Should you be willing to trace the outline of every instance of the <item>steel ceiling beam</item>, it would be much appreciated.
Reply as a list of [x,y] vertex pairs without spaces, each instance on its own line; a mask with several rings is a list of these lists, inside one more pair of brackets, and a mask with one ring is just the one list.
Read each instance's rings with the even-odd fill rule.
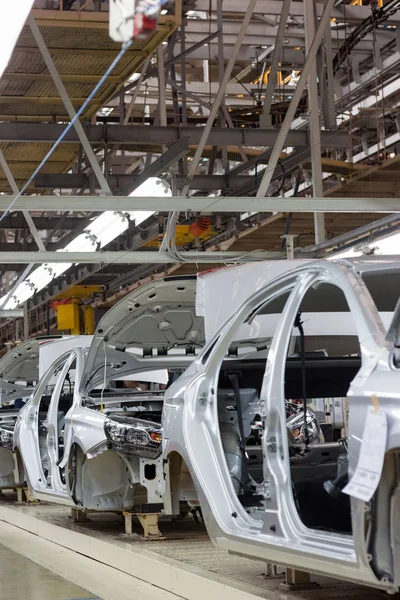
[[[348,24],[359,24],[371,15],[371,11],[370,6],[354,6],[349,4],[334,6],[332,10],[331,17],[339,20],[343,20]],[[271,16],[280,16],[282,9],[282,0],[258,0],[253,14],[259,14]],[[224,14],[244,13],[243,0],[230,0],[224,7]],[[196,11],[202,11],[209,12],[211,6],[211,11],[216,12],[217,0],[196,0]],[[304,7],[302,2],[292,0],[289,13],[291,16],[304,17]],[[388,18],[387,24],[392,25],[400,24],[400,13],[395,13]],[[321,16],[323,11],[323,4],[316,3],[317,16]]]
[[[0,222],[0,230],[16,230],[18,229],[23,230],[27,229],[27,224],[25,219],[22,214],[14,214],[8,215]],[[54,226],[58,224],[60,220],[60,216],[49,215],[45,217],[32,217],[37,230],[51,230]],[[63,231],[67,231],[75,228],[82,224],[85,219],[84,217],[71,216],[69,217],[65,217],[59,230]]]
[[157,176],[164,172],[173,164],[188,153],[189,149],[188,138],[183,138],[172,145],[152,163],[147,167],[137,176],[128,176],[128,180],[121,194],[129,194],[145,182],[148,178]]
[[[223,175],[195,175],[191,183],[192,189],[199,189],[207,191],[211,191],[221,189],[234,189],[242,185],[247,184],[254,180],[254,176],[246,175],[242,176],[238,175],[227,176]],[[71,189],[83,187],[89,184],[89,177],[83,173],[71,174],[65,173],[63,174],[40,174],[35,177],[35,187],[42,189],[54,189],[58,188]],[[115,191],[129,186],[128,193],[141,185],[145,177],[145,172],[147,172],[147,177],[155,177],[168,168],[164,162],[152,168],[155,163],[153,163],[139,175],[109,175],[108,180],[110,187]],[[184,178],[178,175],[177,180],[178,187],[184,183]],[[166,153],[159,158],[165,159]]]
[[[244,37],[242,44],[244,46],[249,46],[254,48],[256,46],[273,45],[277,35],[272,33],[268,36],[250,34]],[[298,47],[301,49],[305,48],[304,32],[299,31],[299,37],[289,37],[288,48],[294,48]],[[372,36],[369,36],[358,43],[355,51],[363,51],[371,53],[373,40]],[[229,35],[224,35],[224,47],[234,46],[237,36],[236,32]],[[391,32],[382,39],[378,34],[378,41],[384,45],[395,40],[394,32]],[[190,38],[192,42],[200,42],[205,34],[198,32],[200,33],[190,32]],[[341,34],[338,39],[333,39],[333,48],[338,51],[346,39],[345,35],[340,41]]]
[[8,310],[4,309],[0,309],[0,318],[20,318],[24,316],[24,309],[10,309]]
[[[400,198],[315,198],[247,197],[172,197],[88,196],[21,196],[13,206],[13,211],[36,210],[49,212],[56,211],[76,211],[101,212],[109,210],[120,211],[133,211],[142,210],[158,212],[182,211],[235,213],[240,212],[296,212],[300,213],[315,212],[340,213],[400,213]],[[0,196],[0,211],[5,211],[14,196]]]
[[[187,92],[192,95],[197,99],[196,94],[200,94],[204,97],[211,95],[216,95],[220,89],[218,81],[194,81],[186,83],[185,93]],[[234,81],[228,82],[225,93],[227,99],[231,100],[235,95],[245,93],[247,89],[249,94],[260,93],[260,85],[253,83],[247,83],[243,85],[233,77]],[[275,79],[271,76],[271,80],[275,82],[271,89],[274,94],[287,95],[292,95],[295,89],[293,85],[279,85],[276,81],[276,75]],[[144,89],[142,95],[149,95],[149,91],[157,100],[158,94],[156,88],[158,82],[156,78],[152,78],[148,80],[149,88],[151,87],[154,91],[148,90],[148,94],[144,94]],[[210,103],[206,102],[205,106],[210,109]],[[282,70],[280,65],[275,72]],[[166,82],[172,87],[170,79]],[[130,98],[129,93],[125,97]]]
[[[304,49],[297,50],[290,48],[285,48],[283,68],[286,64],[290,71],[294,68],[301,68],[304,63]],[[217,59],[218,50],[218,46],[215,44],[203,45],[192,52],[191,59],[202,60],[211,58],[213,60]],[[242,62],[247,63],[256,59],[258,54],[260,54],[259,49],[251,46],[243,46],[240,50],[237,57],[237,62]],[[224,56],[227,61],[232,54],[233,46],[224,45]]]
[[[169,264],[183,262],[174,258],[169,252],[156,251],[84,252],[0,252],[0,263],[5,264],[28,264],[69,263],[100,264],[104,265],[111,264]],[[182,253],[186,262],[197,264],[236,262],[245,256],[243,252],[202,252],[190,251]],[[246,261],[253,259],[257,260],[275,258],[283,258],[284,254],[278,252],[259,251],[246,253]]]
[[[169,144],[177,141],[185,137],[189,138],[189,145],[197,145],[201,138],[203,128],[194,126],[178,126],[170,125],[166,127],[137,125],[95,125],[88,124],[83,127],[91,144],[116,144],[120,146],[138,144]],[[207,145],[230,146],[273,146],[279,133],[279,129],[227,128],[217,128],[213,127],[207,139]],[[0,127],[0,142],[26,142],[49,143],[55,142],[68,125],[45,123],[14,123],[1,122]],[[335,148],[349,148],[349,134],[345,131],[321,131],[321,142],[324,147]],[[290,130],[286,139],[287,146],[309,146],[309,132],[305,130]],[[79,144],[79,139],[75,131],[70,130],[65,137],[62,142]]]
[[[271,26],[253,20],[249,25],[246,34],[250,38],[254,39],[253,45],[257,44],[260,38],[264,36],[265,41],[263,45],[269,45],[277,36],[277,31],[276,26]],[[186,25],[186,32],[192,41],[196,41],[196,35],[204,35],[214,28],[218,31],[217,20],[201,19],[189,19]],[[301,46],[305,46],[305,30],[301,27],[297,27],[289,24],[285,32],[286,46],[297,46],[299,41]],[[223,33],[225,42],[229,41],[231,36],[238,35],[242,21],[239,19],[232,20],[227,17],[224,20],[224,28]],[[377,41],[387,43],[395,38],[395,31],[391,28],[385,29],[376,29],[376,36]],[[344,28],[336,28],[334,37],[336,44],[348,38],[348,31]],[[372,42],[374,39],[374,34],[368,31],[362,39],[363,42]]]

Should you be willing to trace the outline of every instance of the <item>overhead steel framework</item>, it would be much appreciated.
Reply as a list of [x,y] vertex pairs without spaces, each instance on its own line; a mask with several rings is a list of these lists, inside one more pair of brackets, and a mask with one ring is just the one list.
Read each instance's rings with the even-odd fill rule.
[[[96,125],[88,124],[83,128],[90,143],[96,146],[116,144],[122,147],[146,144],[170,144],[186,138],[189,144],[197,146],[202,135],[202,128],[197,126],[179,125],[157,126],[145,127],[141,125],[134,125],[100,124]],[[226,146],[232,145],[253,146],[274,145],[279,132],[277,129],[243,128],[227,128],[213,127],[206,139],[206,143],[211,145]],[[29,143],[54,143],[66,129],[66,125],[56,124],[0,123],[0,142]],[[327,148],[346,148],[350,147],[349,133],[345,131],[328,131],[322,130],[321,135],[323,146]],[[305,146],[310,143],[309,132],[304,130],[293,130],[288,133],[286,140],[287,146]],[[63,143],[79,143],[79,137],[75,130],[70,130],[63,139]]]
[[[389,213],[391,231],[398,227],[397,215],[400,211],[400,84],[397,71],[400,67],[400,12],[394,0],[371,8],[368,2],[294,0],[185,0],[166,7],[156,34],[148,40],[136,40],[116,68],[108,76],[74,128],[70,130],[8,213],[0,216],[1,297],[10,297],[38,263],[61,263],[60,251],[80,236],[89,236],[92,224],[102,211],[121,212],[125,228],[98,253],[69,254],[68,261],[76,263],[29,299],[30,332],[40,331],[38,311],[53,295],[77,283],[105,283],[109,294],[128,289],[145,277],[175,268],[196,270],[196,264],[285,256],[285,235],[296,235],[299,248],[313,256],[339,244],[382,230],[382,213]],[[121,48],[108,37],[107,2],[72,3],[69,11],[55,0],[37,0],[0,85],[0,212],[7,209],[89,95]],[[156,197],[147,197],[141,186],[156,176],[171,190],[172,197],[162,196],[162,185]],[[189,227],[201,213],[211,221],[204,237],[190,236]],[[9,329],[0,327],[0,341],[10,335]],[[136,212],[147,211],[144,221]]]
[[[24,196],[18,199],[13,206],[13,211],[22,211],[26,210],[50,212],[55,211],[106,211],[111,209],[116,212],[137,211],[168,212],[174,211],[200,213],[235,213],[258,212],[262,213],[278,211],[286,213],[292,212],[301,213],[319,212],[338,213],[395,213],[400,212],[400,198],[331,198],[327,197],[313,198],[294,197],[290,198],[274,197],[209,197],[186,197],[178,196],[174,197],[88,196],[41,196]],[[0,211],[4,211],[12,200],[13,196],[1,196],[0,201]]]

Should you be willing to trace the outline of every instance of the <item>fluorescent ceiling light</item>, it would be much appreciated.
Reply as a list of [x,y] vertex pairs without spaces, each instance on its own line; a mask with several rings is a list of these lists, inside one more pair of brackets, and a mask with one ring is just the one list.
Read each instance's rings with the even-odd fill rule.
[[128,81],[129,83],[134,82],[138,80],[140,76],[140,73],[136,72],[129,77]]
[[[93,220],[84,232],[76,237],[59,252],[65,252],[67,260],[69,251],[96,252],[98,245],[101,249],[129,228],[129,221],[135,221],[136,226],[155,213],[151,211],[128,211],[123,213],[110,211],[106,211]],[[19,285],[14,294],[2,309],[15,308],[30,298],[37,292],[43,289],[55,278],[67,271],[73,264],[72,263],[53,263],[43,264],[30,274],[26,280]],[[172,195],[171,190],[156,178],[149,178],[129,196],[159,197],[161,187],[168,196]],[[5,301],[6,295],[0,298],[0,305]]]
[[7,66],[19,36],[26,20],[33,5],[34,0],[19,0],[16,2],[8,2],[3,0],[0,4],[0,77],[2,76]]

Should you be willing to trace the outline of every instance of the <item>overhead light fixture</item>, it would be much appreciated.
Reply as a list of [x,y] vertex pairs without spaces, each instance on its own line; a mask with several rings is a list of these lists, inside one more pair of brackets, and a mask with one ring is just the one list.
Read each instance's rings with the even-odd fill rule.
[[129,77],[128,82],[131,83],[137,81],[140,77],[140,73],[136,72]]
[[32,8],[34,0],[18,0],[18,2],[0,2],[0,77],[2,76],[8,64],[17,41],[27,18]]

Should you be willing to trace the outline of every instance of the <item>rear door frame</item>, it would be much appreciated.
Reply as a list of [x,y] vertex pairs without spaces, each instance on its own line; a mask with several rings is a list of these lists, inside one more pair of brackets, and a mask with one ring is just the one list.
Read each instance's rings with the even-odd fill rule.
[[[60,397],[66,376],[75,359],[78,360],[77,353],[72,349],[60,373],[52,394],[48,415],[48,424],[47,447],[51,468],[51,493],[61,496],[67,496],[67,488],[66,484],[62,482],[60,472],[59,457],[58,420],[58,407]],[[65,417],[65,424],[67,424],[67,415],[74,406],[75,396],[75,385],[72,405]],[[64,430],[64,435],[68,432],[68,428]],[[66,449],[64,442],[64,459]]]

